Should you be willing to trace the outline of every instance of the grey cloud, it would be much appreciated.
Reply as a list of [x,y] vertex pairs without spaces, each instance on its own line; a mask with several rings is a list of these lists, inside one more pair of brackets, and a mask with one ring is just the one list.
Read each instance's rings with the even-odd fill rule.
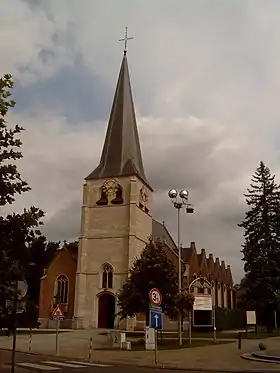
[[79,234],[80,220],[81,200],[73,200],[69,205],[62,209],[56,212],[54,216],[51,217],[51,219],[45,219],[45,223],[41,233],[45,234],[48,240],[57,241],[65,239],[69,241],[76,240]]
[[[280,9],[279,1],[237,0],[231,3],[220,0],[205,2],[177,0],[176,7],[169,1],[161,0],[136,2],[120,1],[116,4],[105,0],[101,2],[84,0],[82,8],[79,2],[62,0],[34,1],[17,2],[18,14],[13,11],[13,21],[0,30],[10,43],[3,50],[0,70],[16,72],[16,121],[28,129],[24,137],[24,159],[20,168],[34,190],[17,201],[17,208],[33,203],[47,211],[45,231],[50,238],[68,239],[79,234],[80,204],[83,179],[98,162],[120,63],[123,47],[117,40],[122,37],[124,24],[129,20],[129,32],[135,38],[129,45],[128,57],[147,177],[156,191],[154,197],[154,217],[160,220],[164,220],[176,240],[176,214],[167,196],[169,187],[190,189],[190,200],[195,206],[196,214],[182,216],[182,238],[185,245],[195,240],[199,249],[203,247],[233,266],[236,281],[242,276],[241,248],[243,231],[235,226],[243,217],[246,206],[242,195],[248,185],[260,159],[264,160],[274,172],[279,173],[280,150],[278,145],[280,109],[278,102],[280,82],[278,42],[280,29],[278,17]],[[4,1],[2,17],[7,18],[11,1]],[[14,23],[21,29],[20,35],[14,29]]]
[[[75,62],[71,66],[62,68],[53,76],[49,79],[35,82],[26,86],[21,85],[20,81],[16,81],[14,96],[17,103],[16,110],[18,113],[33,110],[48,110],[53,111],[54,109],[61,115],[66,117],[71,122],[101,120],[107,119],[110,108],[112,92],[110,88],[100,77],[94,76],[90,70],[84,65],[81,58],[76,58]],[[40,51],[47,56],[52,56],[54,52],[46,52]]]
[[42,3],[42,0],[22,0],[23,2],[28,4],[31,8],[35,8],[39,7]]

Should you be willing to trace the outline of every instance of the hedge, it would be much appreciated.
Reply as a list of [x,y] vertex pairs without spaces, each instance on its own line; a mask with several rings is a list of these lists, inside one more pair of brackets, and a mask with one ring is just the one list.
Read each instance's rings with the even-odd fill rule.
[[246,324],[246,315],[244,310],[236,309],[230,309],[217,307],[215,317],[216,315],[216,327],[218,331],[224,330],[239,329],[245,328]]

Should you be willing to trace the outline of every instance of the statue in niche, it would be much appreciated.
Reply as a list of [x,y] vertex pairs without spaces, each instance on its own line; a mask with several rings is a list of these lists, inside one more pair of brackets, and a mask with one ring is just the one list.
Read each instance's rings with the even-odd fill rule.
[[101,198],[95,203],[99,206],[109,205],[108,204],[108,198],[106,190],[102,185],[101,190]]
[[140,190],[140,194],[139,199],[141,204],[145,205],[147,203],[148,199],[148,194],[146,189],[143,185],[142,188]]
[[115,191],[115,198],[110,202],[113,204],[122,204],[123,202],[122,192],[122,188],[118,185],[118,186]]
[[149,210],[147,206],[146,205],[146,204],[148,200],[148,193],[145,187],[143,185],[141,189],[140,188],[139,201],[139,207],[142,209],[147,213],[149,212]]
[[110,199],[112,204],[122,204],[123,202],[122,192],[122,188],[118,183],[116,180],[108,180],[102,185],[101,190],[101,197],[99,201],[96,203],[99,205],[108,205]]

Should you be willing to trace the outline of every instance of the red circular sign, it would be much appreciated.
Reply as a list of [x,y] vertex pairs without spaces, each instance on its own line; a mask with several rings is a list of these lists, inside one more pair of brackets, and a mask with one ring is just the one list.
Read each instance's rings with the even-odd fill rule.
[[156,288],[154,288],[150,290],[149,295],[149,299],[152,305],[156,306],[160,306],[162,302],[162,295],[160,291]]

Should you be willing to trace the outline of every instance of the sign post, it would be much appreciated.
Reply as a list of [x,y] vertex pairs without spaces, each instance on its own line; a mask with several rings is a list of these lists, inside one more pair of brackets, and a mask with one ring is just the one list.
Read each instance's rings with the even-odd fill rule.
[[156,330],[162,329],[163,323],[163,317],[161,305],[162,303],[162,297],[161,293],[158,289],[154,288],[152,289],[151,289],[149,293],[150,307],[149,317],[150,321],[150,327],[154,328]]
[[257,328],[256,315],[256,311],[246,311],[246,336],[247,338],[248,330],[248,326],[255,326],[256,333],[257,335]]
[[[200,327],[213,327],[213,336],[214,344],[216,341],[216,329],[215,310],[215,306],[213,303],[213,287],[211,283],[204,277],[200,277],[195,279],[190,283],[189,288],[189,293],[193,293],[194,297],[194,301],[192,313],[192,323],[191,320],[191,316],[189,319],[189,344],[191,344],[191,326]],[[194,294],[194,289],[200,289],[200,292],[196,291]],[[205,316],[201,317],[203,313]]]
[[64,319],[64,315],[60,307],[60,305],[59,303],[53,311],[52,314],[52,318],[56,320],[56,355],[59,355],[59,336],[60,320],[62,320]]
[[[17,325],[17,318],[18,320],[17,314],[24,312],[24,309],[20,309],[19,305],[19,301],[21,301],[26,295],[28,290],[28,286],[27,282],[25,280],[21,281],[15,281],[14,286],[14,298],[12,302],[12,307],[13,329],[13,335],[12,352],[12,356],[11,373],[15,373],[15,361],[16,347]],[[9,302],[8,300],[8,304],[9,306]]]
[[191,345],[192,341],[192,319],[191,321],[192,315],[192,313],[193,312],[189,311],[189,345]]
[[163,317],[161,303],[162,305],[162,295],[160,291],[156,288],[154,288],[150,290],[149,294],[150,306],[149,317],[149,321],[150,329],[151,327],[154,331],[155,345],[154,343],[155,357],[155,363],[157,363],[157,345],[158,333],[157,335],[158,330],[162,330],[163,324]]
[[215,307],[213,304],[213,340],[215,344],[216,342],[216,314]]

